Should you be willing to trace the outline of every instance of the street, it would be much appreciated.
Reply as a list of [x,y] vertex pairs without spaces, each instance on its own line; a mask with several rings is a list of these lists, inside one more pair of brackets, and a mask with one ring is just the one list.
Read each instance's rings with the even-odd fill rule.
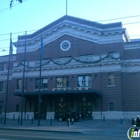
[[121,137],[105,135],[106,136],[99,135],[101,136],[95,135],[91,135],[90,133],[90,135],[78,133],[71,133],[55,132],[47,132],[31,131],[22,131],[18,130],[20,131],[10,130],[0,130],[0,140],[29,140],[33,139],[34,140],[113,140],[111,139],[116,140],[128,140],[128,138],[126,137],[121,136],[123,137]]

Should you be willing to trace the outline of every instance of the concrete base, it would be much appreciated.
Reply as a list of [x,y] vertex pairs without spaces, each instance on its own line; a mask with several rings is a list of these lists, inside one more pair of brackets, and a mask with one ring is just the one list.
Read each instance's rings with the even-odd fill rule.
[[[107,119],[121,119],[119,118],[123,117],[123,119],[132,119],[134,117],[136,118],[139,114],[140,116],[140,112],[130,112],[114,111],[105,111],[101,112],[92,112],[92,118],[95,119],[103,119],[104,116],[106,120]],[[19,112],[10,112],[6,114],[8,120],[9,119],[18,119],[18,117],[21,117],[21,113]],[[34,112],[27,112],[25,113],[27,114],[23,113],[23,119],[28,119],[26,120],[34,118]],[[50,118],[54,119],[54,116],[55,112],[47,112],[46,119],[52,119]],[[3,115],[4,117],[4,114]]]
[[52,119],[50,118],[54,119],[54,116],[55,112],[47,112],[46,119]]
[[140,112],[129,112],[115,111],[105,111],[107,112],[103,111],[105,112],[92,112],[92,117],[95,119],[103,119],[104,116],[106,120],[107,119],[121,119],[119,118],[123,117],[123,119],[132,119],[134,117],[138,117],[136,116],[140,115]]
[[[18,117],[21,117],[21,113],[19,112],[10,112],[6,114],[7,119],[18,119]],[[25,112],[27,113],[23,113],[23,119],[28,119],[26,120],[31,119],[34,117],[34,113],[32,112]],[[4,115],[4,114],[3,113],[3,115]]]

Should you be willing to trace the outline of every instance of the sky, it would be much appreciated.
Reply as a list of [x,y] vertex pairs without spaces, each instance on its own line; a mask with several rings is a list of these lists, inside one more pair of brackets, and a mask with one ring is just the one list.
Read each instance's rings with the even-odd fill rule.
[[[18,35],[24,35],[26,30],[28,35],[36,31],[54,21],[60,18],[65,15],[66,15],[66,0],[23,0],[23,3],[19,3],[18,1],[14,0],[14,3],[12,8],[10,11],[10,1],[12,0],[0,0],[0,56],[5,55],[7,55],[9,52],[10,37],[10,33],[12,33],[12,41],[16,43]],[[118,22],[122,22],[124,28],[126,28],[129,35],[130,39],[135,39],[140,38],[140,0],[67,0],[67,14],[71,16],[78,17],[84,19],[101,23],[105,24],[108,23]],[[14,48],[14,53],[16,53],[16,48]]]

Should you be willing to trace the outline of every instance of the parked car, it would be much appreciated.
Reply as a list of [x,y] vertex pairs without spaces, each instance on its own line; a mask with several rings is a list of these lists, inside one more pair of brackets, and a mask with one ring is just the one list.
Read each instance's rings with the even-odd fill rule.
[[63,113],[59,113],[57,116],[58,121],[61,121],[59,122],[64,121],[65,121],[69,119],[71,120],[69,121],[75,122],[73,121],[78,121],[79,120],[79,116],[80,116],[77,111],[71,110],[69,110]]

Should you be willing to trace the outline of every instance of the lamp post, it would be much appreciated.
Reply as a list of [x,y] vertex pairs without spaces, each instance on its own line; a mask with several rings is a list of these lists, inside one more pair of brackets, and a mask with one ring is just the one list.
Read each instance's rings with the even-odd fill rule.
[[43,39],[42,32],[44,31],[41,31],[41,42],[40,55],[40,69],[39,74],[40,84],[39,88],[38,101],[38,126],[40,126],[40,110],[41,96],[41,87],[42,83],[40,82],[42,82],[41,77],[41,72],[42,68],[41,70],[42,64],[42,60],[44,56],[44,52]]
[[26,36],[27,32],[25,30],[25,42],[24,55],[23,69],[23,73],[22,84],[22,98],[21,111],[21,116],[20,125],[24,124],[23,123],[23,112],[24,100],[23,102],[24,94],[24,85],[25,81],[24,83],[25,75],[25,66],[26,52]]
[[4,124],[6,124],[6,119],[7,107],[8,93],[9,84],[9,80],[10,66],[10,59],[12,56],[12,50],[13,52],[12,47],[12,33],[10,33],[10,46],[8,60],[8,67],[7,78],[6,91],[5,103],[5,107],[4,118]]

